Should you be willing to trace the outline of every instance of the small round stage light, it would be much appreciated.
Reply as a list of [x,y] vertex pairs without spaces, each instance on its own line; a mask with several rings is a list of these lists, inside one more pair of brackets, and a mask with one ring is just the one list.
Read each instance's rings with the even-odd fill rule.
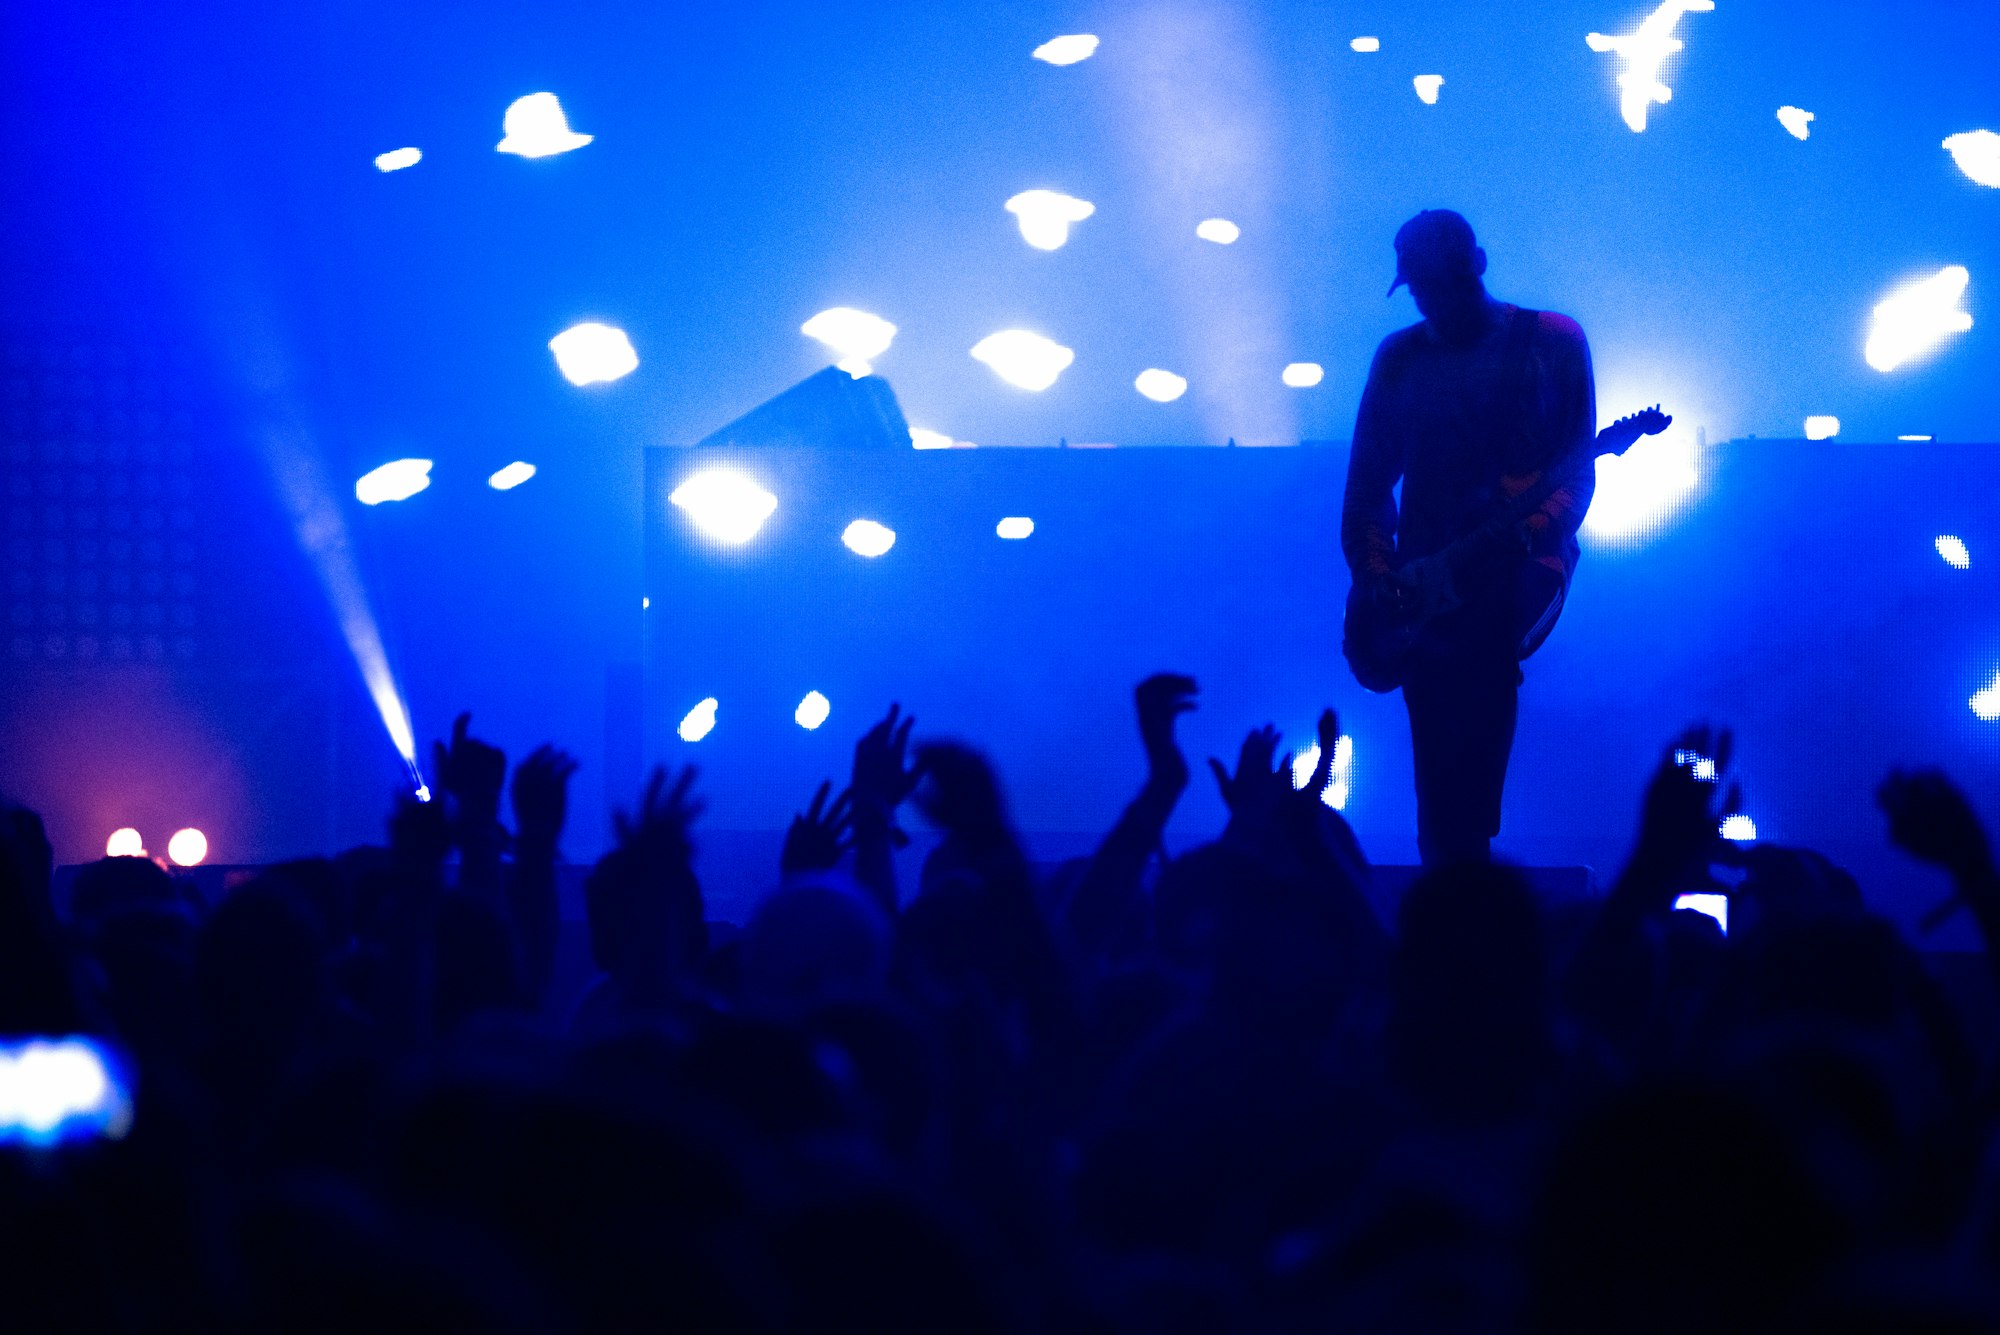
[[1150,368],[1141,372],[1135,379],[1134,385],[1139,393],[1152,401],[1163,403],[1175,401],[1184,395],[1188,387],[1186,379],[1174,373],[1156,368]]
[[1092,216],[1096,210],[1093,203],[1054,190],[1034,189],[1015,194],[1005,202],[1004,209],[1016,216],[1021,236],[1031,247],[1046,251],[1058,250],[1067,242],[1071,225]]
[[1786,132],[1796,139],[1803,141],[1809,138],[1810,124],[1815,118],[1813,113],[1794,106],[1787,105],[1779,108],[1776,116]]
[[1281,374],[1282,381],[1286,386],[1294,388],[1309,388],[1319,385],[1324,377],[1324,370],[1320,364],[1311,362],[1296,362],[1286,365]]
[[1727,816],[1721,823],[1719,832],[1722,838],[1735,842],[1754,842],[1757,837],[1757,832],[1753,819],[1746,814],[1738,813]]
[[740,546],[752,540],[778,506],[777,498],[743,472],[725,465],[701,470],[680,484],[670,495],[669,502],[682,510],[702,534],[727,545]]
[[1232,221],[1221,218],[1209,218],[1197,224],[1195,231],[1198,238],[1220,245],[1231,245],[1239,239],[1241,232],[1239,226]]
[[552,93],[540,92],[518,98],[509,105],[503,117],[503,138],[496,146],[497,151],[529,158],[540,158],[564,153],[589,144],[595,136],[573,132],[557,97]]
[[889,551],[897,540],[894,530],[873,520],[859,519],[849,524],[842,534],[843,544],[856,554],[870,558],[878,557]]
[[1381,45],[1379,37],[1371,36],[1359,36],[1351,40],[1350,45],[1351,50],[1361,53],[1370,53],[1379,52]]
[[857,380],[872,373],[872,360],[888,350],[897,332],[896,324],[871,313],[851,307],[834,307],[820,312],[800,325],[800,332],[830,348],[837,356],[836,365]]
[[830,702],[820,691],[814,690],[809,692],[801,701],[795,711],[794,717],[799,726],[807,730],[816,730],[830,717]]
[[105,857],[144,857],[146,852],[141,834],[135,828],[123,827],[113,832],[106,841]]
[[202,831],[196,828],[188,827],[175,832],[169,840],[167,851],[169,859],[178,866],[191,867],[198,865],[206,859],[209,849],[208,840]]
[[422,158],[422,151],[415,147],[405,147],[380,154],[374,158],[374,164],[380,172],[386,173],[404,169],[416,165]]
[[1981,129],[1950,135],[1942,144],[1963,174],[1976,183],[1989,187],[2000,188],[2000,135],[1988,130]]
[[682,740],[688,742],[699,742],[715,728],[718,705],[716,698],[710,697],[701,701],[688,712],[678,725],[677,732]]
[[355,484],[355,495],[360,502],[370,506],[407,499],[428,488],[433,461],[426,459],[408,458],[390,461],[364,474]]
[[1434,105],[1438,102],[1439,90],[1445,81],[1442,75],[1426,74],[1413,77],[1413,82],[1416,92],[1421,101],[1428,105]]
[[1032,535],[1035,528],[1032,518],[1016,516],[1002,518],[996,527],[996,533],[1000,538],[1008,540],[1022,540]]
[[987,336],[973,346],[969,355],[985,364],[1006,383],[1034,392],[1046,391],[1075,359],[1073,350],[1032,331],[1009,328]]
[[488,477],[488,485],[493,489],[503,491],[510,490],[529,480],[536,475],[537,469],[535,465],[521,461],[516,461],[505,466]]
[[1996,674],[1995,679],[1972,696],[1968,702],[1970,708],[1976,717],[1983,721],[1990,722],[2000,720],[2000,674]]
[[1970,564],[1969,550],[1962,539],[1953,535],[1941,535],[1935,539],[1935,548],[1942,559],[1948,564],[1957,569],[1968,569]]
[[1100,43],[1098,36],[1087,34],[1071,34],[1056,37],[1036,47],[1031,53],[1032,58],[1057,66],[1066,66],[1086,59],[1093,55]]
[[577,387],[615,381],[637,369],[639,360],[630,339],[623,330],[599,322],[579,322],[555,336],[548,343],[565,378]]

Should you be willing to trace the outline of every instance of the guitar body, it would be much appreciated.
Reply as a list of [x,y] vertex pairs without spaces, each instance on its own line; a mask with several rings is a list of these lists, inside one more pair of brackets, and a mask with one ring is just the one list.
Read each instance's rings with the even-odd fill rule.
[[[1372,693],[1388,693],[1404,683],[1409,660],[1435,620],[1463,605],[1452,584],[1447,563],[1426,557],[1404,568],[1402,575],[1433,561],[1437,570],[1417,570],[1416,595],[1400,605],[1376,600],[1358,583],[1351,587],[1346,604],[1342,650],[1356,681]],[[1505,613],[1508,638],[1514,643],[1516,660],[1526,660],[1544,643],[1562,610],[1566,589],[1562,575],[1536,561],[1521,559],[1513,579]],[[1443,597],[1425,597],[1425,590],[1441,591]]]
[[[1413,559],[1394,572],[1395,599],[1378,599],[1357,582],[1349,591],[1346,607],[1342,650],[1357,681],[1371,692],[1386,693],[1402,686],[1410,658],[1433,622],[1463,606],[1455,569],[1482,572],[1465,583],[1481,590],[1480,598],[1501,598],[1504,632],[1518,659],[1526,659],[1544,643],[1560,612],[1567,589],[1564,575],[1527,557],[1518,524],[1577,469],[1590,466],[1599,455],[1622,455],[1638,438],[1663,431],[1673,420],[1655,407],[1621,418],[1551,469],[1500,479],[1506,501],[1489,519],[1442,551]],[[1507,562],[1512,568],[1494,577],[1493,562]]]

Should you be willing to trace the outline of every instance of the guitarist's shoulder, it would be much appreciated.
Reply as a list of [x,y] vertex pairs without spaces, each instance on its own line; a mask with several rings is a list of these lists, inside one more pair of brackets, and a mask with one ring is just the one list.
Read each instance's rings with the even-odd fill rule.
[[1381,340],[1376,353],[1377,360],[1384,362],[1399,360],[1416,354],[1429,345],[1430,339],[1426,331],[1426,323],[1422,320],[1391,332]]
[[1570,316],[1551,310],[1538,310],[1535,330],[1537,337],[1551,341],[1581,345],[1586,342],[1585,334],[1579,323]]

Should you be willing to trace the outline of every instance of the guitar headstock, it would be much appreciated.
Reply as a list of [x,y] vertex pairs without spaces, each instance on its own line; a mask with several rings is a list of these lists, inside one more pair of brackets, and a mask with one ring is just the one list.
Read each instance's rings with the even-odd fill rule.
[[1673,418],[1655,405],[1619,419],[1599,434],[1597,444],[1599,452],[1621,455],[1643,436],[1659,434],[1671,425]]

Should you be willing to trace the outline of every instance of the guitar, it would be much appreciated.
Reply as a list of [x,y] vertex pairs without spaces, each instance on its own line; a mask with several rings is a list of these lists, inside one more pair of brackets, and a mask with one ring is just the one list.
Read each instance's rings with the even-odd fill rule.
[[[1621,418],[1547,469],[1501,480],[1507,498],[1485,522],[1438,552],[1406,562],[1393,573],[1390,598],[1357,581],[1350,591],[1346,606],[1343,651],[1358,682],[1371,692],[1388,692],[1402,685],[1407,659],[1429,622],[1461,606],[1455,576],[1470,564],[1499,552],[1525,550],[1520,524],[1555,491],[1602,455],[1623,455],[1638,439],[1664,431],[1673,419],[1656,406]],[[1519,595],[1517,657],[1524,660],[1538,648],[1552,628],[1566,592],[1563,578],[1550,570],[1546,582]]]

